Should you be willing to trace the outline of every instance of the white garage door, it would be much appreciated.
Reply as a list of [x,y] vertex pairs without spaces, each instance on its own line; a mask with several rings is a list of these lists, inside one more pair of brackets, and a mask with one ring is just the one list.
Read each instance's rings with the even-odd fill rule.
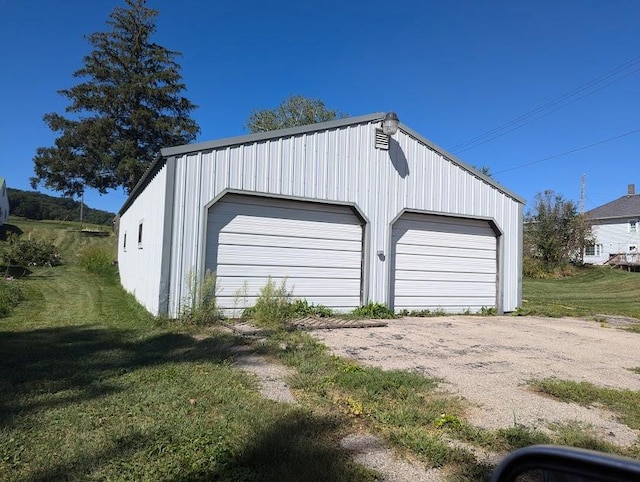
[[218,300],[221,306],[237,315],[243,307],[254,305],[257,296],[270,277],[279,285],[283,280],[296,298],[305,298],[309,303],[322,304],[337,310],[347,311],[359,305],[361,298],[362,248],[362,223],[350,208],[316,203],[282,200],[252,196],[227,195],[209,209],[206,266],[217,274]]
[[495,307],[497,296],[496,286],[497,270],[497,243],[495,233],[486,221],[407,213],[395,223],[393,230],[394,265],[392,284],[392,296],[395,310],[442,310],[452,313],[462,312],[468,309],[474,312],[483,307]]

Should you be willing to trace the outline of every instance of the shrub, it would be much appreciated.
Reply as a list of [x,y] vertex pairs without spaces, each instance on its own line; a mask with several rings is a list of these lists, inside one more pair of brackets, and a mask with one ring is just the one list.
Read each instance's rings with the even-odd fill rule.
[[23,293],[16,281],[11,279],[0,278],[0,317],[6,316],[11,310],[14,307],[23,299]]
[[44,240],[39,240],[34,238],[24,239],[12,233],[7,236],[8,245],[3,256],[5,262],[12,265],[29,266],[54,266],[60,264],[60,256],[58,248],[52,242]]
[[546,264],[539,258],[527,256],[524,256],[523,261],[523,276],[536,279],[559,279],[571,276],[575,273],[575,265],[568,263],[553,265]]
[[308,316],[329,317],[334,315],[333,310],[323,305],[319,304],[320,305],[309,304],[306,299],[296,299],[292,304],[291,308],[293,316]]
[[102,246],[92,245],[88,245],[81,249],[78,255],[79,261],[82,267],[86,269],[87,271],[105,276],[114,276],[116,271],[113,264],[113,258],[111,249]]
[[385,319],[396,318],[395,313],[391,310],[384,304],[380,303],[369,302],[367,305],[361,306],[356,308],[352,311],[352,315],[359,318],[381,319]]
[[218,321],[222,318],[222,314],[217,304],[217,281],[216,274],[207,269],[203,280],[200,283],[196,274],[192,272],[188,274],[187,279],[189,294],[184,301],[180,318],[186,322],[200,325]]

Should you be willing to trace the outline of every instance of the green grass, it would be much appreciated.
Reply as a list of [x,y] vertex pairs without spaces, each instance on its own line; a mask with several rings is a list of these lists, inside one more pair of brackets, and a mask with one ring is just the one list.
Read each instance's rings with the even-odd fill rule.
[[[291,383],[302,405],[297,407],[265,400],[257,393],[255,379],[233,368],[232,346],[243,342],[213,327],[153,319],[131,296],[123,292],[110,266],[108,252],[115,254],[115,238],[83,238],[73,223],[12,221],[18,230],[53,241],[62,249],[62,266],[36,269],[19,283],[25,298],[0,321],[0,480],[309,480],[375,480],[375,474],[354,463],[339,447],[340,437],[363,428],[383,437],[392,445],[431,466],[444,467],[454,480],[488,480],[491,467],[477,462],[470,450],[447,443],[451,438],[499,453],[535,443],[561,443],[614,451],[584,427],[568,425],[554,427],[553,436],[519,425],[493,432],[468,425],[465,401],[439,389],[439,381],[404,371],[373,369],[328,354],[327,349],[303,332],[275,332],[261,349],[296,369]],[[635,279],[629,273],[584,270],[566,285],[574,297],[563,298],[562,305],[578,308],[591,290],[622,288],[624,299]],[[525,297],[542,305],[545,297],[557,296],[559,281],[545,281],[533,290],[528,279]],[[615,410],[631,425],[638,423],[631,415],[633,407],[618,400]],[[617,392],[599,396],[597,403],[624,398]],[[585,312],[608,313],[602,301]]]
[[594,316],[600,314],[607,314],[631,317],[640,319],[640,301],[637,296],[640,291],[640,273],[627,272],[606,267],[585,267],[575,271],[576,275],[565,278],[541,280],[529,278],[524,278],[523,285],[523,306],[519,313],[558,317],[563,316]]
[[306,406],[329,413],[338,412],[355,427],[362,426],[381,436],[402,452],[408,452],[430,467],[444,467],[453,474],[474,473],[474,480],[489,480],[490,467],[477,464],[473,455],[467,450],[449,445],[444,436],[448,431],[445,423],[440,423],[443,419],[443,414],[447,414],[446,420],[464,420],[465,403],[459,397],[444,393],[439,388],[439,380],[400,370],[387,371],[373,367],[363,367],[353,362],[328,354],[326,347],[304,332],[280,333],[271,336],[270,349],[286,364],[296,368],[297,374],[291,384],[297,392],[298,397]]
[[294,480],[374,480],[375,474],[354,463],[339,447],[338,440],[344,435],[340,417],[324,415],[263,399],[257,390],[253,378],[233,368],[230,348],[241,341],[213,329],[154,319],[110,277],[86,271],[73,254],[88,243],[104,243],[104,238],[84,238],[57,223],[15,223],[26,232],[32,227],[44,236],[51,236],[63,245],[63,266],[51,268],[34,268],[32,274],[20,281],[26,298],[0,323],[0,480]]
[[640,392],[626,389],[618,389],[599,387],[587,382],[578,382],[553,378],[530,381],[530,385],[534,390],[554,397],[565,402],[571,402],[586,406],[598,403],[615,413],[623,423],[633,429],[640,429]]

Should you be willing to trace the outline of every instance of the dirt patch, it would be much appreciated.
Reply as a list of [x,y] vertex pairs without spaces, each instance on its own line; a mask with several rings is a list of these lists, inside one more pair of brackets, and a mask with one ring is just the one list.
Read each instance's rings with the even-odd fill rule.
[[460,395],[471,402],[469,423],[490,429],[505,428],[518,424],[546,431],[555,423],[579,422],[593,427],[605,441],[627,447],[636,441],[638,433],[617,421],[613,414],[598,407],[583,407],[576,404],[560,402],[533,392],[527,386],[528,380],[548,377],[589,382],[599,386],[640,390],[640,376],[628,368],[640,366],[637,348],[640,335],[602,326],[598,323],[568,318],[511,317],[507,316],[485,317],[452,316],[433,318],[405,318],[389,321],[388,326],[355,330],[325,330],[312,333],[338,355],[356,359],[365,364],[390,369],[404,369],[443,379],[443,388]]

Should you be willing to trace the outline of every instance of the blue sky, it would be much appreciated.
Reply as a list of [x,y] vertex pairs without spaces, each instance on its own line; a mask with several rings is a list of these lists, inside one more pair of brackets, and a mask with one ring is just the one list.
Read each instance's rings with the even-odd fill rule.
[[[329,107],[354,115],[393,110],[412,129],[473,165],[490,167],[497,181],[531,202],[537,192],[550,189],[578,202],[582,175],[586,178],[586,206],[587,210],[626,194],[628,183],[635,183],[639,192],[640,132],[543,162],[536,161],[640,129],[640,2],[633,0],[575,0],[501,1],[451,0],[444,2],[401,1],[249,1],[149,0],[147,5],[160,11],[154,41],[183,54],[179,61],[187,88],[186,96],[199,106],[193,116],[202,128],[198,142],[245,134],[244,124],[252,109],[275,107],[291,93],[324,100]],[[125,3],[119,0],[0,0],[0,60],[3,72],[0,81],[2,99],[0,173],[11,187],[28,190],[35,151],[40,146],[52,146],[55,137],[41,119],[46,112],[63,112],[67,104],[56,92],[77,82],[72,76],[91,49],[83,35],[106,30],[105,20],[114,7]],[[453,147],[509,123],[539,108],[537,114],[508,125],[519,128],[464,151]],[[126,197],[121,191],[102,195],[89,191],[85,199],[89,206],[117,212]]]

